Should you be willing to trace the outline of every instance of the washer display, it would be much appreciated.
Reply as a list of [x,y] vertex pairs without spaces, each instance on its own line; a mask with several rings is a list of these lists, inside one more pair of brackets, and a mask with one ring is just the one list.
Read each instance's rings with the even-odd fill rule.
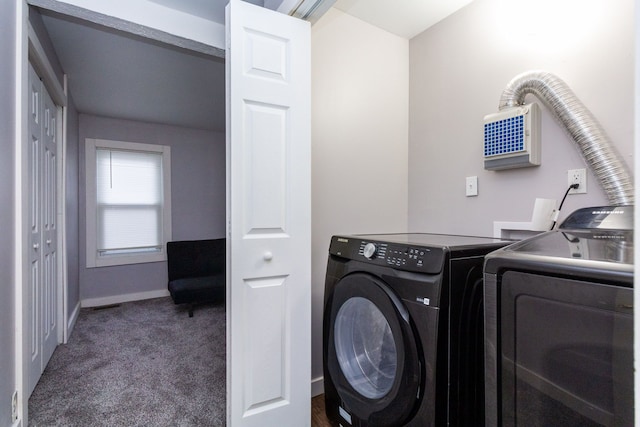
[[324,376],[326,413],[333,424],[345,426],[432,426],[439,425],[478,426],[484,418],[483,354],[482,267],[484,255],[509,243],[492,238],[431,234],[388,234],[383,235],[334,236],[331,242],[325,289],[324,334]]

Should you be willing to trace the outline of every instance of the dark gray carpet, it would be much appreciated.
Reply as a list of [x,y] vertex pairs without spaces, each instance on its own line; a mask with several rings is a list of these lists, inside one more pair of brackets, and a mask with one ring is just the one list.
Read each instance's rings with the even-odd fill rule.
[[196,306],[194,318],[189,318],[185,307],[174,305],[169,297],[122,304],[118,307],[103,309],[82,309],[68,344],[58,346],[29,401],[29,425],[36,427],[66,426],[224,426],[226,417],[226,370],[225,309],[223,304]]

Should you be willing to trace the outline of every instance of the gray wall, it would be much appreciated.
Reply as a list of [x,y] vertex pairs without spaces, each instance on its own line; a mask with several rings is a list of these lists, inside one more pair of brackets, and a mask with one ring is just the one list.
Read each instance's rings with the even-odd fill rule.
[[[538,6],[519,13],[508,14],[516,7],[499,0],[476,0],[468,6],[414,38],[410,42],[409,231],[432,231],[492,235],[494,221],[530,221],[535,197],[561,199],[567,186],[567,170],[586,167],[577,149],[544,107],[542,118],[542,163],[540,167],[495,172],[483,170],[482,145],[483,115],[495,112],[502,91],[508,82],[519,73],[534,69],[544,69],[562,78],[598,119],[628,164],[632,167],[633,137],[633,15],[633,0],[622,0],[611,2],[584,2],[569,11],[561,1],[549,8]],[[590,172],[587,195],[569,195],[563,209],[563,216],[580,207],[606,204],[606,197]],[[476,175],[479,181],[479,197],[465,197],[465,177]],[[527,21],[540,12],[549,13],[536,22]],[[526,101],[537,101],[535,97],[529,96]]]
[[85,238],[86,233],[85,210],[85,184],[84,147],[86,138],[93,138],[165,145],[171,146],[172,224],[172,240],[182,240],[220,238],[225,236],[226,207],[225,203],[225,133],[115,119],[80,114],[79,119],[79,193],[80,205],[79,222],[80,300],[100,298],[143,292],[167,290],[167,271],[166,262],[162,262],[86,269]]
[[0,251],[3,255],[0,259],[0,289],[2,293],[0,300],[0,357],[0,427],[11,426],[11,396],[16,387],[14,370],[15,360],[15,326],[14,316],[15,286],[14,263],[15,259],[14,220],[14,188],[15,184],[14,173],[15,110],[15,38],[16,34],[15,18],[17,1],[1,1],[0,6],[0,57],[4,59],[0,63],[0,137],[0,193],[0,237]]
[[320,379],[322,375],[322,320],[324,297],[324,286],[330,238],[335,234],[405,232],[407,228],[407,160],[409,62],[409,44],[407,40],[375,27],[336,9],[331,9],[312,28],[312,300],[312,366],[313,394],[320,392]]

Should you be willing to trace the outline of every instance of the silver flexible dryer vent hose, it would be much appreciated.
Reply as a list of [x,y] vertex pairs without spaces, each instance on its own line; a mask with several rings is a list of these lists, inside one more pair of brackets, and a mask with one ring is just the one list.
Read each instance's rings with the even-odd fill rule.
[[500,110],[511,107],[523,105],[526,94],[534,94],[543,101],[569,133],[578,146],[587,164],[591,167],[602,186],[611,205],[634,205],[634,196],[631,173],[612,145],[608,137],[595,118],[575,95],[565,82],[553,74],[542,71],[530,71],[516,76],[502,93],[499,106]]

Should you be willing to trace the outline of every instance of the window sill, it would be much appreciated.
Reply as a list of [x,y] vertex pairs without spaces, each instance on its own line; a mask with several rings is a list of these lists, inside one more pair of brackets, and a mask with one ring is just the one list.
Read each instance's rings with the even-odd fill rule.
[[113,255],[95,258],[91,259],[87,259],[87,268],[91,268],[112,266],[159,262],[166,261],[166,254],[164,251],[160,253],[136,255]]

